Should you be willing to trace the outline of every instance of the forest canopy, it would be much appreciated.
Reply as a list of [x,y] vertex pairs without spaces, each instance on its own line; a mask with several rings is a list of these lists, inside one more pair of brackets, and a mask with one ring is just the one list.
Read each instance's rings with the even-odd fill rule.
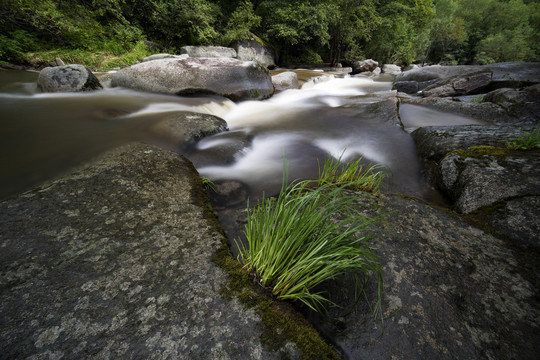
[[[73,58],[96,66],[103,65],[103,57],[129,62],[140,56],[158,51],[177,52],[184,45],[214,45],[229,46],[236,40],[255,38],[274,48],[281,64],[326,62],[331,64],[359,59],[372,58],[384,63],[408,64],[414,62],[450,64],[483,64],[507,61],[540,61],[540,0],[84,0],[0,0],[0,61],[24,63],[44,54]],[[109,66],[119,65],[110,59]],[[148,44],[154,44],[154,49],[148,48]]]

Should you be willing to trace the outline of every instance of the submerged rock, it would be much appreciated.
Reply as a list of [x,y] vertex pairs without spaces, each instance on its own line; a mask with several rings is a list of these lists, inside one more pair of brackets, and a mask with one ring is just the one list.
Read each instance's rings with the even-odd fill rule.
[[[206,114],[177,111],[175,112],[160,114],[160,120],[153,120],[156,122],[148,129],[155,138],[159,140],[159,145],[174,151],[184,150],[193,145],[202,138],[209,136],[228,130],[226,121],[216,116]],[[151,115],[153,119],[156,115]]]
[[111,81],[113,87],[119,86],[143,91],[183,95],[198,94],[215,94],[227,97],[233,100],[264,99],[269,97],[273,94],[274,90],[268,70],[253,61],[242,61],[230,58],[187,58],[185,59],[164,59],[151,61],[138,64],[122,69],[114,74]]
[[75,64],[69,65],[43,68],[40,73],[37,82],[38,88],[43,92],[70,92],[89,91],[102,89],[102,85],[92,72],[86,66]]
[[109,358],[276,359],[300,353],[295,344],[288,343],[287,348],[264,346],[260,339],[263,329],[260,313],[254,308],[246,308],[234,297],[227,297],[220,292],[229,278],[211,259],[226,240],[209,209],[198,174],[188,160],[174,153],[143,144],[135,144],[116,149],[102,156],[94,162],[42,187],[0,203],[0,242],[2,249],[0,253],[1,290],[0,295],[0,332],[2,340],[2,358]]

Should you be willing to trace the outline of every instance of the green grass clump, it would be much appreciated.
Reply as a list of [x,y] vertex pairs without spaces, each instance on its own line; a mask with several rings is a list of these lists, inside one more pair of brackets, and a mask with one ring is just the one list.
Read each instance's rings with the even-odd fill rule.
[[378,277],[379,297],[374,310],[374,316],[380,312],[382,291],[382,277],[379,260],[373,249],[369,244],[369,238],[366,234],[367,228],[371,221],[357,211],[354,206],[355,197],[344,195],[344,189],[363,183],[361,178],[338,187],[335,183],[325,183],[313,189],[313,181],[303,181],[287,186],[286,170],[280,194],[274,198],[263,198],[253,210],[248,210],[248,222],[244,232],[248,241],[248,248],[240,244],[240,260],[261,286],[271,289],[272,294],[283,300],[299,300],[315,311],[322,312],[327,304],[332,302],[317,287],[326,281],[347,273],[367,276],[374,274]]
[[382,165],[370,165],[366,168],[361,164],[362,158],[342,164],[342,155],[337,161],[329,155],[326,159],[322,169],[319,168],[319,177],[317,180],[319,186],[332,183],[338,186],[346,185],[353,190],[372,192],[379,192],[382,182],[387,175],[383,170],[386,166]]
[[203,187],[207,190],[211,190],[215,192],[216,192],[216,187],[214,182],[210,179],[206,177],[201,177],[201,181],[203,185]]
[[507,142],[507,147],[514,150],[525,150],[536,149],[540,148],[540,129],[538,127],[528,132],[522,132],[522,137],[514,140],[510,142]]

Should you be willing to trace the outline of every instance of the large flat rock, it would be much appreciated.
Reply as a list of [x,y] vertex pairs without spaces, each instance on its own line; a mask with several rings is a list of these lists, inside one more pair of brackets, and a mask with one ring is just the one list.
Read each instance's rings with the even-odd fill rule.
[[[538,253],[514,248],[506,242],[469,224],[450,212],[432,207],[418,200],[396,196],[385,195],[378,198],[362,196],[358,201],[358,208],[368,215],[386,214],[385,220],[372,226],[375,237],[372,242],[381,258],[384,281],[383,303],[384,321],[370,319],[370,311],[365,305],[353,311],[349,308],[355,296],[349,281],[336,281],[329,289],[333,300],[344,308],[331,308],[328,319],[318,322],[321,329],[352,359],[536,359],[540,350],[540,331],[538,325],[540,310],[538,298]],[[376,286],[368,283],[368,299],[373,300]]]
[[227,274],[210,260],[225,239],[206,203],[197,172],[188,160],[174,153],[141,144],[134,144],[110,151],[92,163],[46,185],[0,203],[0,280],[0,323],[1,359],[79,359],[88,358],[111,359],[276,359],[280,350],[261,345],[261,318],[255,308],[246,309],[234,298],[225,298],[220,291],[227,281]]

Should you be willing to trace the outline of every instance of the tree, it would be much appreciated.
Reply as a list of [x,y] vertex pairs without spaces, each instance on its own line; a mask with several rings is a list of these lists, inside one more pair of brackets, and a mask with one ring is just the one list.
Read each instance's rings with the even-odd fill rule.
[[381,18],[381,23],[374,29],[372,39],[365,44],[365,51],[367,56],[374,58],[385,63],[410,63],[415,60],[416,50],[416,42],[419,36],[430,22],[433,16],[432,0],[381,0],[379,4],[378,12]]

